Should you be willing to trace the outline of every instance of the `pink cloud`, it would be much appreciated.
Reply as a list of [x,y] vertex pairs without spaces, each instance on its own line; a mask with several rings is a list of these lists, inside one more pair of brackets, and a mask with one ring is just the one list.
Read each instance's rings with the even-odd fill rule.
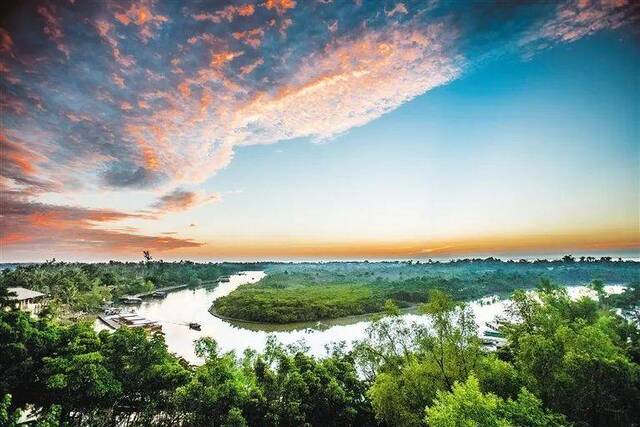
[[10,53],[13,47],[13,41],[9,33],[4,29],[0,27],[0,53]]
[[98,20],[95,24],[97,32],[100,36],[112,50],[112,54],[117,63],[124,67],[129,68],[135,65],[135,61],[132,56],[123,54],[120,50],[118,41],[111,33],[113,29],[113,25],[103,20]]
[[408,14],[408,12],[407,8],[404,3],[397,3],[394,8],[389,11],[385,11],[386,15],[390,17],[394,16],[396,14],[404,14],[404,15]]
[[55,43],[57,49],[63,53],[67,59],[69,59],[70,51],[68,47],[63,43],[64,35],[62,25],[59,18],[55,14],[55,8],[53,5],[47,6],[43,5],[43,6],[38,7],[37,11],[44,20],[45,22],[45,26],[43,30],[47,37]]

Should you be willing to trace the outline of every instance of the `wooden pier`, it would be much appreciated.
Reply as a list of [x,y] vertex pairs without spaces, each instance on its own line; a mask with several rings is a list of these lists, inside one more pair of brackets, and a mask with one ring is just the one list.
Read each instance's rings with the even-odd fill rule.
[[112,329],[117,329],[121,326],[120,325],[112,319],[112,316],[100,315],[98,315],[99,320],[101,321]]

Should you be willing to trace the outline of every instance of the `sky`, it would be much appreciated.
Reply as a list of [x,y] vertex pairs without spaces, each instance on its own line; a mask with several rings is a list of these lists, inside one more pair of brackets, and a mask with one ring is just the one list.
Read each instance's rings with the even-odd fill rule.
[[97,1],[3,1],[0,19],[1,124],[0,147],[0,261],[141,259],[141,250],[150,250],[156,259],[237,260],[360,259],[409,259],[494,255],[507,257],[566,253],[640,255],[640,3],[629,0],[530,2],[370,1],[365,0],[163,1]]

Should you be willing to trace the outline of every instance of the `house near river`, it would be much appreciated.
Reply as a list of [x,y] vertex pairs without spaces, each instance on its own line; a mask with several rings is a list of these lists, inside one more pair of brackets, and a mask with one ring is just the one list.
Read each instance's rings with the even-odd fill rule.
[[40,312],[44,306],[46,298],[46,294],[21,287],[10,287],[8,290],[10,294],[16,294],[10,297],[16,308],[35,314],[41,313]]

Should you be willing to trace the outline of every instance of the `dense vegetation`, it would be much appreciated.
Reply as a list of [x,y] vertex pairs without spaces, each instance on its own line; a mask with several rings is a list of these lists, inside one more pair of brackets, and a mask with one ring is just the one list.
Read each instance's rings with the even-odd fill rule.
[[[284,348],[271,339],[263,353],[247,351],[240,357],[232,353],[221,354],[214,341],[205,338],[196,344],[197,352],[205,358],[204,364],[195,368],[168,352],[161,335],[147,336],[143,331],[122,329],[112,333],[95,333],[87,323],[61,324],[46,313],[37,320],[20,311],[0,309],[0,425],[13,426],[21,408],[28,408],[36,426],[111,425],[148,426],[349,426],[626,426],[637,426],[640,401],[640,334],[638,326],[616,315],[610,299],[600,292],[598,301],[585,298],[573,302],[563,290],[543,280],[536,294],[515,291],[509,312],[512,322],[502,327],[509,344],[496,354],[482,350],[471,310],[436,290],[420,310],[431,319],[432,328],[407,323],[397,315],[398,310],[391,301],[386,304],[388,315],[373,323],[364,339],[349,349],[337,343],[328,357],[319,360],[307,355],[303,346]],[[6,288],[0,287],[0,305],[9,306]],[[632,288],[620,299],[630,302],[638,292]],[[601,290],[601,283],[595,281],[594,289]]]
[[98,310],[105,302],[117,299],[121,296],[147,292],[164,287],[183,284],[196,286],[216,280],[221,276],[248,269],[260,269],[257,264],[212,263],[200,264],[189,261],[173,262],[151,261],[150,259],[139,263],[129,262],[125,263],[113,261],[97,264],[56,262],[52,261],[41,264],[19,265],[12,269],[4,269],[0,275],[0,284],[9,287],[23,287],[45,293],[60,307],[76,311],[92,312]]
[[577,261],[568,255],[562,261],[504,262],[493,258],[457,261],[446,263],[383,262],[379,263],[329,263],[271,264],[267,266],[268,275],[258,283],[241,287],[225,297],[217,300],[213,308],[214,313],[228,318],[271,323],[285,323],[301,321],[309,321],[378,312],[382,311],[386,300],[392,299],[400,308],[427,302],[431,291],[436,289],[444,291],[456,299],[465,301],[493,294],[507,295],[517,289],[532,288],[544,277],[567,284],[582,284],[597,279],[610,283],[629,283],[639,278],[640,266],[637,262],[613,261],[609,258]]

